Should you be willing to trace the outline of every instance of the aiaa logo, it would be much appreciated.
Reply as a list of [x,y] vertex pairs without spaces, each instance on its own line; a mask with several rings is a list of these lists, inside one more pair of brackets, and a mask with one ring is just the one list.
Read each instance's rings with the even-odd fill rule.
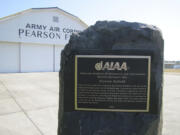
[[106,70],[120,70],[121,71],[122,70],[127,71],[127,63],[126,62],[122,62],[122,64],[119,63],[121,62],[105,62],[101,61],[95,64],[95,68],[97,71]]

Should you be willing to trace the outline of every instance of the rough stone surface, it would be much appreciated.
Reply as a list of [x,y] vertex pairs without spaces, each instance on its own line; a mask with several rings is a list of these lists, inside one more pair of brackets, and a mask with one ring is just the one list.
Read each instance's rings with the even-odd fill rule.
[[[59,120],[58,135],[161,135],[162,119],[162,98],[163,64],[163,46],[164,42],[160,30],[155,26],[138,23],[131,23],[123,21],[119,22],[113,22],[102,21],[95,24],[77,35],[72,35],[68,44],[67,44],[62,52],[61,60],[60,83],[60,90],[59,113]],[[69,62],[73,62],[72,53],[75,49],[75,51],[87,50],[97,52],[95,51],[122,50],[134,50],[149,51],[153,52],[153,59],[151,62],[151,81],[152,85],[151,90],[151,109],[156,111],[146,113],[140,112],[133,113],[121,112],[94,112],[72,111],[68,112],[64,111],[64,84],[69,83],[69,85],[73,85],[73,83],[69,82],[65,82],[65,78],[69,78],[71,81],[72,76],[71,76],[74,72],[72,66],[69,66]]]

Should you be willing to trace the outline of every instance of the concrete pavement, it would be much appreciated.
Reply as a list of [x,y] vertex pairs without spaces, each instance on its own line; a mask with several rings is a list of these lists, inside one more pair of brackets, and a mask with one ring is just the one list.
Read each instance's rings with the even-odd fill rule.
[[164,106],[163,115],[164,113],[163,118],[164,123],[163,126],[163,135],[180,135],[180,74],[176,73],[166,73],[164,77],[164,97],[163,99],[164,103],[163,108]]
[[[0,135],[57,135],[57,126],[58,104],[58,93],[59,89],[58,80],[58,72],[54,73],[31,73],[9,74],[0,74]],[[180,74],[176,74],[166,73],[164,81],[164,118],[163,135],[180,135],[180,113],[179,115],[180,109],[179,105],[180,103]]]
[[58,82],[58,73],[22,73],[20,74],[0,74],[0,135],[56,135],[57,131],[57,127],[58,97],[58,91],[59,87]]

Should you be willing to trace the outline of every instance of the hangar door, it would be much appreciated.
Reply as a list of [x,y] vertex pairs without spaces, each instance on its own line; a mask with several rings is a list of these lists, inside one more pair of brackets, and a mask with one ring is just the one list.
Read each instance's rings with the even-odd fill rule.
[[20,67],[19,62],[19,45],[14,43],[0,43],[0,73],[8,73],[19,72],[19,65]]
[[21,72],[52,72],[53,70],[53,46],[51,45],[21,45]]
[[57,73],[60,69],[60,65],[61,55],[61,51],[62,51],[64,47],[62,46],[57,46],[56,44],[55,49],[55,55],[54,53],[55,57],[55,70]]

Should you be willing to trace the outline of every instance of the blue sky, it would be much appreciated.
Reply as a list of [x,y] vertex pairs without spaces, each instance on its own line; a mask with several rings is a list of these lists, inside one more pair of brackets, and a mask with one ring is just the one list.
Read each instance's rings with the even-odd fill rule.
[[9,16],[7,15],[13,14],[17,12],[31,8],[42,7],[58,7],[64,10],[77,16],[82,20],[89,25],[93,24],[99,20],[118,20],[116,21],[124,20],[132,22],[140,22],[155,25],[159,27],[162,31],[165,42],[165,60],[180,60],[180,38],[179,34],[180,30],[180,0],[32,0],[28,1],[24,0],[2,0],[0,6],[0,17]]

